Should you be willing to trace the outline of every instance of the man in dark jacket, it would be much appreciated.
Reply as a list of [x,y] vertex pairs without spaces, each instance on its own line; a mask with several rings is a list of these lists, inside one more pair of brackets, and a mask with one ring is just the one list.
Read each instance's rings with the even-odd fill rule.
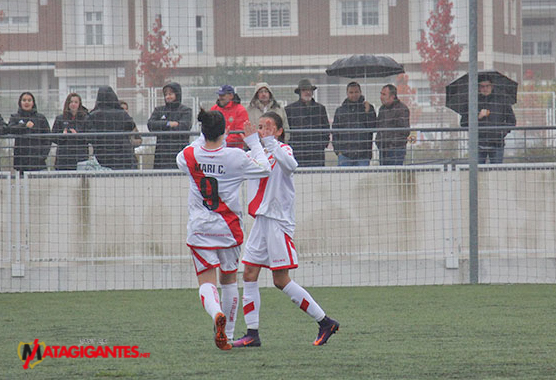
[[[177,131],[190,131],[192,124],[192,109],[182,104],[182,88],[177,82],[171,82],[163,87],[163,91],[165,102],[165,106],[156,107],[148,121],[147,125],[150,131],[162,132]],[[154,162],[154,169],[172,169],[177,168],[175,158],[176,154],[183,149],[184,145],[188,145],[189,139],[187,134],[158,134]]]
[[[313,98],[313,94],[317,87],[313,85],[308,79],[302,79],[298,85],[294,92],[299,95],[299,100],[285,107],[289,125],[291,130],[300,129],[329,129],[330,127],[325,106],[316,102]],[[293,150],[299,166],[324,166],[325,155],[324,150],[329,142],[329,132],[292,132],[290,138],[289,143]]]
[[[478,121],[479,129],[478,138],[479,152],[478,163],[482,164],[486,163],[487,156],[491,164],[498,164],[503,162],[505,141],[505,137],[512,129],[488,129],[488,127],[507,127],[516,125],[516,119],[512,107],[505,101],[504,97],[493,92],[493,83],[488,79],[484,79],[479,82],[478,108],[479,110]],[[463,127],[468,127],[468,113],[464,113],[459,124]]]
[[121,134],[122,135],[114,134],[114,132],[132,132],[134,128],[135,123],[131,116],[121,107],[119,100],[113,89],[109,86],[100,86],[98,92],[95,107],[89,115],[86,122],[90,131],[98,133],[93,140],[94,154],[101,166],[113,169],[132,169],[136,168],[136,160],[130,144],[129,135]]
[[336,110],[333,123],[333,129],[349,128],[352,129],[357,128],[363,130],[359,131],[342,132],[338,131],[333,132],[332,137],[335,152],[338,156],[338,166],[369,166],[372,153],[372,142],[373,134],[372,130],[375,126],[376,120],[376,114],[374,108],[362,95],[359,83],[355,82],[350,82],[347,86],[346,92],[347,96],[340,107]]
[[410,133],[409,129],[410,125],[410,112],[407,106],[398,99],[397,94],[397,88],[393,85],[389,84],[382,87],[380,95],[381,105],[377,119],[377,128],[381,129],[398,128],[408,128],[405,130],[381,131],[377,133],[376,141],[380,155],[380,165],[403,165],[406,153],[407,138],[409,137]]

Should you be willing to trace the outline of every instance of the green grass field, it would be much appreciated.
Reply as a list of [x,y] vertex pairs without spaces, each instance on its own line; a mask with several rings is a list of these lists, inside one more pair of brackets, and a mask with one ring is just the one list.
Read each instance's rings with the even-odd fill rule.
[[[0,379],[331,379],[554,379],[556,375],[556,285],[499,285],[445,286],[330,288],[313,288],[309,290],[330,316],[341,321],[340,331],[323,347],[311,346],[317,332],[317,325],[277,289],[262,289],[261,339],[263,347],[219,351],[212,342],[212,322],[202,308],[196,290],[127,291],[59,293],[0,294]],[[31,369],[24,370],[17,352],[19,342],[31,342],[35,339],[51,346],[78,346],[81,339],[105,340],[107,346],[138,345],[140,351],[150,353],[150,358],[46,358]],[[246,330],[241,313],[236,328],[236,338]]]

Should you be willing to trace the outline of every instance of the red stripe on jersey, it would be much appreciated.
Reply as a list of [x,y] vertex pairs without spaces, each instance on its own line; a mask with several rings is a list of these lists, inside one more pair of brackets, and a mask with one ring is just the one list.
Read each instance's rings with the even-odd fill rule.
[[[265,190],[267,186],[269,177],[264,178],[260,179],[258,189],[256,194],[252,201],[249,203],[248,210],[249,215],[254,218],[256,216],[256,212],[260,206],[264,197]],[[271,171],[276,164],[275,160],[271,165]],[[273,157],[272,155],[267,159],[271,160]]]
[[256,215],[256,212],[260,206],[262,202],[264,195],[265,190],[268,182],[268,177],[260,179],[259,186],[256,194],[252,201],[249,203],[248,210],[249,214],[253,217],[257,216]]
[[300,306],[300,309],[304,311],[305,312],[307,312],[307,310],[309,306],[309,302],[304,298]]
[[250,302],[250,303],[243,306],[243,310],[245,316],[246,315],[255,310],[255,307],[254,302]]
[[[228,207],[219,196],[219,207],[213,212],[220,214],[227,224],[235,239],[238,246],[243,243],[243,231],[242,231],[239,217],[232,211]],[[201,179],[205,177],[205,173],[194,170],[197,164],[194,154],[194,147],[191,146],[183,150],[183,154],[187,164],[190,174],[194,180],[200,192],[201,190]]]

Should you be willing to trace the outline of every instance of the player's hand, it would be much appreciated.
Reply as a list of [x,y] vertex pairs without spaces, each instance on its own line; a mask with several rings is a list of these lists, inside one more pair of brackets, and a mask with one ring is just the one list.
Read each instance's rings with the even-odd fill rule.
[[371,106],[369,102],[368,101],[364,101],[364,108],[366,113],[370,112]]
[[481,119],[482,119],[489,116],[490,114],[490,110],[486,109],[481,109],[481,112],[480,110],[478,118]]
[[247,137],[257,132],[257,127],[252,125],[249,120],[248,120],[244,122],[244,136],[241,137]]
[[274,127],[272,123],[268,118],[264,118],[264,123],[260,123],[259,126],[259,135],[262,139],[263,138],[274,135]]

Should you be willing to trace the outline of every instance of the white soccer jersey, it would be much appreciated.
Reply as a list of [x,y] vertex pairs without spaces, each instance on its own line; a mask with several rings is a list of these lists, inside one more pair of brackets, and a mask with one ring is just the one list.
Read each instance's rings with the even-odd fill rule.
[[[243,225],[241,207],[239,199],[239,189],[241,182],[247,179],[255,179],[268,176],[270,172],[270,165],[261,145],[257,134],[244,138],[251,151],[249,155],[241,149],[223,147],[213,150],[209,150],[204,147],[204,138],[201,137],[185,148],[177,155],[176,160],[178,167],[189,175],[190,181],[189,200],[188,204],[189,210],[187,245],[194,248],[214,249],[235,247],[243,243]],[[264,139],[270,140],[272,136]]]
[[293,180],[293,173],[298,165],[293,155],[293,151],[289,145],[279,142],[274,138],[270,141],[265,139],[264,143],[267,156],[272,168],[271,173],[269,177],[256,180],[252,180],[248,181],[249,214],[254,217],[257,215],[263,215],[270,218],[285,222],[292,235],[295,224],[295,210],[294,206],[295,198],[295,190]]

